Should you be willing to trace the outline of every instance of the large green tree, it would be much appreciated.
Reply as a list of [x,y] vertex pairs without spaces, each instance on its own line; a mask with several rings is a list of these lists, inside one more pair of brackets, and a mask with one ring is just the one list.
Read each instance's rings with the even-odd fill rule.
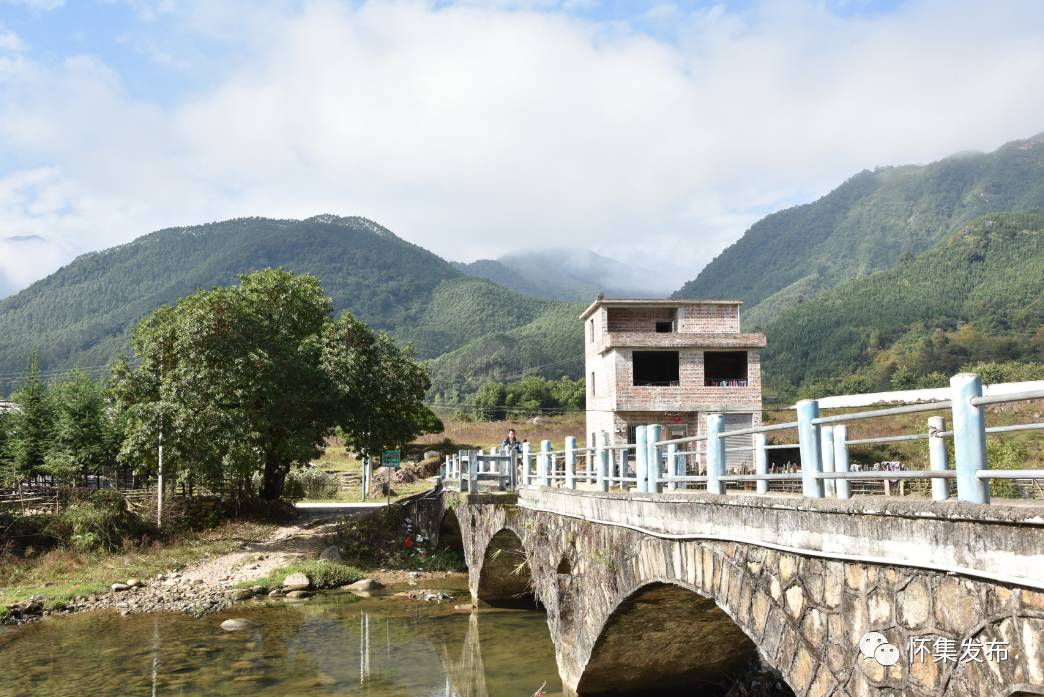
[[47,453],[50,446],[54,417],[52,399],[47,386],[40,378],[39,358],[34,352],[30,357],[27,371],[21,389],[12,397],[18,408],[8,416],[10,423],[8,450],[10,454],[10,476],[19,483],[44,471]]
[[112,424],[106,411],[103,386],[93,381],[85,372],[76,370],[53,389],[54,424],[52,437],[46,457],[45,468],[48,473],[65,480],[78,476],[83,478],[85,485],[89,474],[105,474],[115,463],[113,448]]
[[431,425],[430,413],[421,402],[428,378],[410,352],[346,314],[334,322],[331,303],[314,277],[269,269],[242,276],[238,287],[199,291],[146,317],[135,332],[134,345],[142,364],[137,368],[117,367],[113,393],[127,423],[122,455],[126,460],[153,466],[162,432],[166,473],[205,482],[236,481],[244,492],[255,478],[261,479],[257,493],[264,499],[278,498],[291,465],[305,463],[315,457],[331,430],[339,426],[353,443],[367,442],[375,448],[412,437]]

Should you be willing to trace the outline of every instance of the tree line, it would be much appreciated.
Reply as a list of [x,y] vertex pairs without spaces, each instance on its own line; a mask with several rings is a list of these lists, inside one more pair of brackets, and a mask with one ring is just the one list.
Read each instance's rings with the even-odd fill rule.
[[338,431],[348,447],[363,454],[406,443],[421,433],[442,431],[442,424],[422,402],[430,383],[425,367],[415,360],[411,346],[400,346],[384,332],[375,332],[346,311],[335,319],[332,304],[315,277],[268,269],[241,276],[238,286],[199,291],[152,312],[139,323],[132,338],[137,367],[121,356],[105,379],[93,380],[82,371],[73,371],[63,380],[49,385],[41,378],[38,358],[32,356],[22,387],[13,397],[16,409],[0,417],[0,481],[12,487],[44,474],[69,484],[129,472],[152,478],[159,470],[159,443],[163,444],[165,476],[190,487],[202,486],[238,497],[278,498],[292,466],[306,464],[319,454],[328,436]]

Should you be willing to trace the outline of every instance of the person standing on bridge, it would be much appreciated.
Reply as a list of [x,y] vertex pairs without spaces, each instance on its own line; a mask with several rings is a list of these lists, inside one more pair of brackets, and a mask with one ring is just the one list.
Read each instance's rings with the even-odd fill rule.
[[515,429],[509,429],[507,436],[503,441],[501,447],[502,449],[509,449],[515,452],[521,452],[522,448],[521,442],[517,438]]

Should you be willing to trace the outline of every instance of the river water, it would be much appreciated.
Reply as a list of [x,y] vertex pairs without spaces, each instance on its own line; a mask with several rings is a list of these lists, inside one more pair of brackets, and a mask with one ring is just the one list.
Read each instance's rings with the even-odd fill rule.
[[[95,613],[46,618],[40,622],[0,633],[0,695],[54,697],[162,696],[167,697],[258,697],[366,695],[370,697],[528,697],[546,680],[548,694],[562,691],[544,612],[525,610],[476,614],[454,611],[451,605],[466,601],[458,589],[458,600],[436,604],[389,597],[359,598],[345,592],[325,593],[299,604],[271,601],[237,606],[233,611],[197,619],[175,614],[120,615]],[[231,616],[251,619],[258,627],[246,631],[224,632],[218,625]]]

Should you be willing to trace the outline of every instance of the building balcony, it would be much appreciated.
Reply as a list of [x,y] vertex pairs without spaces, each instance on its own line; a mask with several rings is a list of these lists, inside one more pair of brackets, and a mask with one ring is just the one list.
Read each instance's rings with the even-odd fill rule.
[[601,353],[616,348],[645,348],[668,349],[674,348],[707,349],[726,349],[733,348],[740,349],[763,348],[767,345],[765,334],[755,333],[748,334],[738,333],[685,333],[679,332],[671,333],[649,332],[609,332],[602,335]]

